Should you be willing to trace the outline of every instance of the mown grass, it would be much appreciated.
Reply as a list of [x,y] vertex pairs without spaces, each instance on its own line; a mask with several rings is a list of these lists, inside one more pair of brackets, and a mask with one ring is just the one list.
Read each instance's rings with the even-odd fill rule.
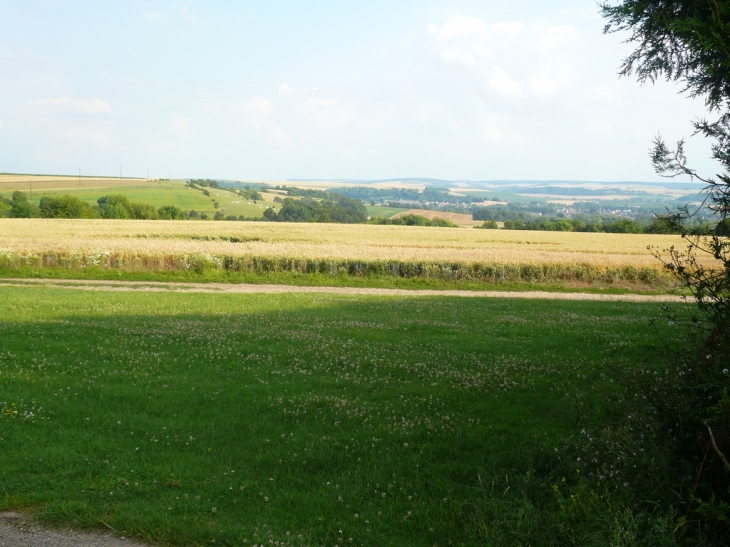
[[660,336],[672,336],[671,326],[649,327],[649,319],[660,314],[659,305],[434,298],[384,298],[323,295],[242,295],[88,292],[63,289],[0,287],[0,494],[0,508],[31,507],[43,521],[86,527],[109,527],[122,534],[170,544],[389,545],[568,545],[566,529],[547,526],[546,516],[561,512],[550,490],[517,488],[540,454],[579,427],[577,419],[600,405],[607,388],[599,377],[608,364],[656,363]]

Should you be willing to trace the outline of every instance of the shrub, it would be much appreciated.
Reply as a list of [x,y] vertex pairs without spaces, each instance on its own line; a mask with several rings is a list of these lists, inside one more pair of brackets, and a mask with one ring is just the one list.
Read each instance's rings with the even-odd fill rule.
[[71,195],[64,195],[59,197],[43,197],[40,202],[40,216],[44,218],[75,218],[79,219],[98,218],[98,212],[87,203]]
[[498,229],[498,225],[496,221],[494,220],[487,220],[481,226],[477,226],[476,228],[487,229]]

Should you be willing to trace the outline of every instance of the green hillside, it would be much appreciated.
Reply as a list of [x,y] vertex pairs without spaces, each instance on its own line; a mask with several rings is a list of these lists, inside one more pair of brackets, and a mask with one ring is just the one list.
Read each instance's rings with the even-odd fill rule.
[[[185,211],[195,210],[212,216],[219,211],[225,215],[244,216],[248,218],[254,218],[263,217],[264,210],[268,207],[280,208],[279,203],[263,202],[254,203],[231,191],[212,188],[208,190],[211,196],[207,196],[200,190],[187,187],[183,182],[173,181],[160,181],[131,186],[127,185],[115,187],[83,188],[78,190],[71,188],[45,189],[32,192],[31,203],[38,205],[43,197],[56,197],[61,195],[70,194],[92,205],[96,205],[99,198],[110,195],[119,194],[126,196],[131,202],[148,204],[157,208],[170,205],[177,207]],[[13,192],[7,191],[0,194],[10,196]],[[219,202],[216,209],[214,202]]]
[[395,215],[399,213],[407,211],[409,209],[391,207],[383,206],[366,206],[367,212],[369,216],[376,217],[390,218]]

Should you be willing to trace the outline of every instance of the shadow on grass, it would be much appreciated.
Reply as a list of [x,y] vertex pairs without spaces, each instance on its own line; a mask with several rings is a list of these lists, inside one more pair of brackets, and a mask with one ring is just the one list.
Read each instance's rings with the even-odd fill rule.
[[[91,527],[104,523],[122,534],[182,545],[197,542],[325,544],[396,545],[471,544],[490,538],[486,516],[526,507],[524,537],[540,538],[551,497],[537,485],[516,487],[541,454],[562,437],[575,431],[578,417],[600,406],[607,388],[598,378],[606,364],[656,359],[657,338],[647,323],[659,306],[617,303],[354,297],[327,295],[250,295],[95,293],[39,288],[0,288],[7,305],[0,314],[1,450],[0,482],[5,506],[33,505],[42,520]],[[517,531],[512,520],[499,536],[516,545]]]

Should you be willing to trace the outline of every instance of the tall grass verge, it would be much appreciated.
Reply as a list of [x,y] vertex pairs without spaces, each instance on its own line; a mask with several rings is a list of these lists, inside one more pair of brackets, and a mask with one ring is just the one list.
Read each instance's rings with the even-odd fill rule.
[[292,257],[215,255],[199,253],[189,254],[122,252],[55,251],[29,253],[0,250],[0,270],[9,275],[28,269],[64,272],[72,271],[81,272],[92,269],[104,272],[148,272],[152,273],[185,272],[202,276],[207,272],[227,272],[241,274],[260,275],[288,273],[329,277],[374,278],[389,277],[393,278],[450,281],[468,281],[492,284],[506,282],[547,283],[576,282],[586,284],[639,284],[659,287],[668,286],[669,277],[658,268],[643,266],[603,266],[587,263],[563,264],[523,264],[474,262],[469,263],[425,261],[385,260],[361,260],[318,258],[305,259]]

